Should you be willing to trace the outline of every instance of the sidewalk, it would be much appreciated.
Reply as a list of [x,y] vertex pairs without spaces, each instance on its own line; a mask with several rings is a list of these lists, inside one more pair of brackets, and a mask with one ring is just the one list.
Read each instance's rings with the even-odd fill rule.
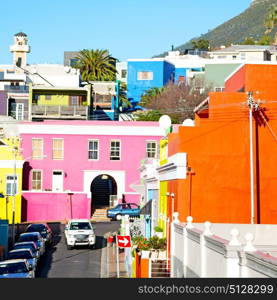
[[[103,249],[102,247],[101,264],[101,278],[116,278],[118,277],[117,272],[117,250],[116,243],[114,242],[112,243],[107,243],[105,247]],[[119,278],[128,278],[128,275],[126,271],[125,262],[125,254],[123,249],[119,249]],[[109,233],[108,233],[103,236],[107,239],[109,235]]]

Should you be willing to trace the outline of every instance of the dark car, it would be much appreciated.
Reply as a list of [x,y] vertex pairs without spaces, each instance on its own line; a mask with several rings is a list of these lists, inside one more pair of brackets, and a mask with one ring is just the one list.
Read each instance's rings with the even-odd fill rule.
[[25,242],[15,243],[15,244],[13,248],[14,250],[19,249],[30,249],[34,255],[38,258],[40,257],[40,252],[35,242],[29,241],[31,242]]
[[44,254],[45,250],[45,243],[39,232],[32,232],[28,233],[24,233],[20,234],[18,241],[19,242],[25,242],[30,241],[35,242],[39,250],[41,255]]
[[47,225],[49,224],[43,223],[39,223],[41,224],[31,224],[27,227],[25,232],[39,232],[44,240],[46,242],[44,243],[52,244],[53,240],[53,234],[51,228]]
[[113,208],[107,210],[107,217],[112,219],[115,220],[120,220],[122,216],[127,215],[131,216],[132,217],[139,217],[140,215],[140,209],[138,205],[134,203],[121,203],[123,204],[119,204]]

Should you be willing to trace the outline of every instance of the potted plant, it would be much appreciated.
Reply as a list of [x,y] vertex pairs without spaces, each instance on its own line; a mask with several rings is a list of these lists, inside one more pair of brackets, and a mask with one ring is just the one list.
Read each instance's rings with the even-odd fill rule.
[[141,251],[141,258],[149,258],[150,256],[151,245],[149,240],[145,239],[146,240],[142,242],[139,246],[139,247]]
[[159,251],[158,255],[158,259],[163,260],[167,259],[166,258],[166,250],[167,242],[166,238],[161,238],[160,240],[159,238],[158,245]]
[[160,238],[162,238],[163,234],[163,229],[161,227],[157,226],[155,227],[154,228],[155,235],[159,237]]

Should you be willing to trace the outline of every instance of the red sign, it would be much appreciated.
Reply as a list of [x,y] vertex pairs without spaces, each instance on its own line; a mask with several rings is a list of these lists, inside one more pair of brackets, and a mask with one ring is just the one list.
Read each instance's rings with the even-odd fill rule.
[[131,247],[131,237],[129,236],[123,236],[117,235],[117,241],[118,247],[124,248],[128,248]]

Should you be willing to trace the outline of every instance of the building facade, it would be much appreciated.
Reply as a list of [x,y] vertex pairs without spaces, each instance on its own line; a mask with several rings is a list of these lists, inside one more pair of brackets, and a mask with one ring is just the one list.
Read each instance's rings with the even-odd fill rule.
[[125,201],[139,204],[140,194],[130,187],[138,182],[140,177],[139,170],[141,160],[157,151],[157,145],[163,133],[157,122],[130,122],[64,121],[46,121],[41,122],[20,123],[19,127],[22,140],[23,156],[32,158],[27,159],[24,166],[23,199],[26,209],[23,215],[26,221],[47,220],[63,220],[67,218],[90,218],[93,210],[96,206],[109,206],[112,200],[116,199],[116,204],[125,194]]

